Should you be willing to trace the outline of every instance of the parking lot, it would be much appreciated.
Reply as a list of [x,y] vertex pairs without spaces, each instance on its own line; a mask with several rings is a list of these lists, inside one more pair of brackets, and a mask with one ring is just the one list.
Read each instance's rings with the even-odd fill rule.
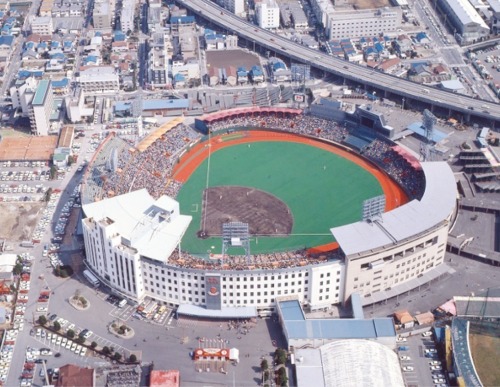
[[402,367],[405,384],[409,385],[444,387],[448,385],[442,368],[441,361],[438,355],[437,348],[432,335],[428,333],[411,336],[398,343],[398,356]]

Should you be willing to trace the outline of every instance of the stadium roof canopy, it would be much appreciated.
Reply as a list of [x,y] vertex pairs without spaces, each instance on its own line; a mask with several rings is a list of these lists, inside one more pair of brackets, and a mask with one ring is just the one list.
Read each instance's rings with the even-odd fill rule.
[[399,362],[396,354],[386,346],[369,340],[342,340],[326,344],[317,349],[296,349],[296,365],[297,383],[299,387],[313,385],[317,387],[328,386],[377,386],[383,387],[388,386],[404,386]]
[[426,186],[424,194],[420,201],[414,200],[389,212],[382,214],[380,221],[368,222],[362,221],[338,227],[332,228],[331,232],[345,254],[348,258],[370,251],[393,246],[428,230],[439,224],[451,215],[456,204],[457,195],[455,179],[452,171],[446,162],[425,162],[421,164],[425,177]]
[[179,203],[168,196],[162,196],[157,200],[150,196],[146,189],[136,191],[84,205],[83,208],[86,218],[92,218],[97,222],[105,222],[114,227],[113,231],[121,236],[123,245],[127,245],[135,249],[144,257],[165,262],[177,246],[191,221],[193,217],[179,214]]

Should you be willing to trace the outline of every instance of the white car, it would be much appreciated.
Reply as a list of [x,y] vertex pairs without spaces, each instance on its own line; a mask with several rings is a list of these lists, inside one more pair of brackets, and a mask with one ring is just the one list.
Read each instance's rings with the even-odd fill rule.
[[410,356],[404,355],[402,356],[400,356],[400,360],[406,361],[411,360]]
[[441,362],[436,360],[429,362],[430,365],[441,365]]
[[37,310],[37,312],[48,312],[48,308],[46,307],[38,307]]
[[414,367],[410,366],[405,366],[404,368],[403,366],[403,371],[407,372],[414,371]]
[[92,331],[88,331],[84,336],[85,339],[88,339],[93,333]]
[[402,337],[398,337],[397,340],[397,342],[407,342],[407,338]]
[[432,348],[428,348],[427,350],[426,348],[424,352],[427,353],[436,353],[437,351],[436,349]]
[[423,333],[422,334],[423,337],[427,337],[432,336],[432,331],[428,331]]
[[442,367],[441,366],[433,365],[434,366],[430,366],[430,369],[434,371],[441,371],[442,369]]

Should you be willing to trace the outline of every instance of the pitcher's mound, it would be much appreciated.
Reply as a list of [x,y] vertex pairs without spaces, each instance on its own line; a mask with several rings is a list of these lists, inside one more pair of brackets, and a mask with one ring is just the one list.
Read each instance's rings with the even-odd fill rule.
[[198,233],[199,237],[219,236],[222,232],[222,224],[230,222],[241,222],[249,224],[249,231],[251,235],[290,235],[293,224],[293,217],[288,207],[283,201],[272,195],[263,191],[252,188],[235,186],[220,186],[207,188],[203,194],[203,205],[200,229]]

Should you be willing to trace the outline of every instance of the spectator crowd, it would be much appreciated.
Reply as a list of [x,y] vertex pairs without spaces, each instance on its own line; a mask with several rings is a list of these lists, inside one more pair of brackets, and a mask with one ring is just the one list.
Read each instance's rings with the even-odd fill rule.
[[378,139],[376,139],[363,149],[360,153],[377,164],[392,178],[401,186],[403,187],[411,199],[415,198],[420,199],[423,195],[425,187],[425,178],[422,170],[417,170],[402,156],[394,150],[394,144]]

